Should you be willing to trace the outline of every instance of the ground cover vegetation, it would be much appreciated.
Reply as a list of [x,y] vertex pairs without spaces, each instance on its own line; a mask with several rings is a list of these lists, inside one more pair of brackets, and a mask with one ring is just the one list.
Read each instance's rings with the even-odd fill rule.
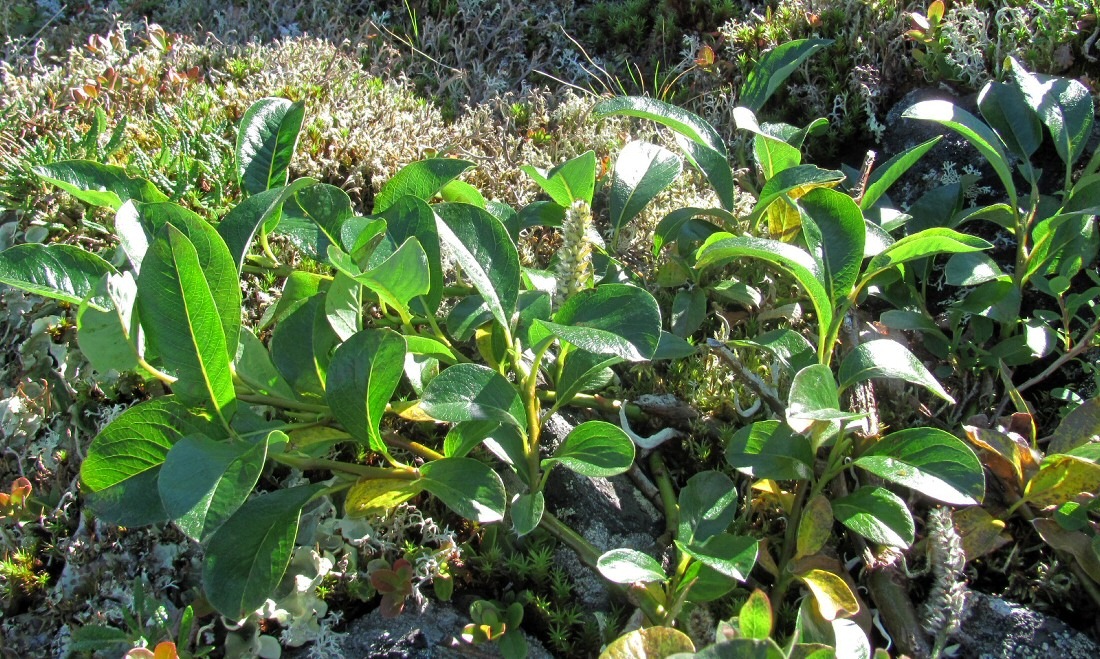
[[[1100,604],[1098,337],[1100,162],[1096,125],[1096,3],[614,2],[568,3],[117,3],[106,9],[19,0],[0,9],[6,39],[0,96],[0,303],[5,311],[0,483],[0,649],[20,655],[271,657],[303,645],[315,656],[336,656],[344,618],[374,610],[391,617],[432,600],[461,602],[471,622],[455,641],[524,657],[531,637],[559,656],[939,656],[950,652],[972,586],[1068,617]],[[608,546],[582,534],[548,502],[550,482],[564,470],[595,480],[629,475],[663,518],[652,547]],[[607,585],[614,604],[594,615],[576,603],[577,580],[555,557],[567,550]],[[894,122],[931,131],[878,158]],[[907,103],[887,117],[905,93],[934,85],[940,95]]]

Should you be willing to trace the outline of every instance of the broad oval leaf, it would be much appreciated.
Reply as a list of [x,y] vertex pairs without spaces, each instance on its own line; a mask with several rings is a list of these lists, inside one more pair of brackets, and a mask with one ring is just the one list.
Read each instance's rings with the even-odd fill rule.
[[173,384],[173,390],[185,404],[206,407],[227,425],[236,408],[236,400],[224,330],[195,248],[184,234],[173,225],[166,223],[160,230],[145,256],[138,280],[138,309],[150,345],[170,369],[176,372],[178,380]]
[[653,255],[657,256],[666,243],[674,241],[678,244],[685,244],[694,241],[701,242],[711,235],[721,230],[718,226],[711,222],[699,219],[700,216],[711,216],[726,226],[732,226],[737,223],[737,218],[727,211],[719,208],[708,209],[688,207],[674,210],[664,217],[658,224],[654,231],[653,248]]
[[539,491],[532,494],[521,494],[514,496],[509,509],[512,521],[513,529],[517,535],[521,537],[530,533],[537,527],[543,516],[545,509],[545,498],[543,493]]
[[995,82],[989,82],[981,90],[978,97],[978,104],[981,114],[1002,140],[1009,150],[1026,161],[1040,146],[1042,139],[1042,129],[1038,118],[1034,111],[1028,106],[1026,97],[1017,86]]
[[278,490],[255,497],[246,502],[214,533],[206,547],[202,573],[204,589],[209,602],[218,612],[232,620],[241,620],[261,606],[274,592],[286,570],[293,551],[302,509],[324,487],[321,483]]
[[146,179],[127,175],[124,168],[86,160],[66,160],[37,167],[33,170],[40,177],[88,204],[118,210],[124,202],[132,199],[143,202],[166,202],[169,198]]
[[875,168],[871,175],[859,201],[860,209],[866,211],[873,207],[888,189],[926,153],[941,140],[943,136],[936,136],[924,142],[897,154],[881,165]]
[[982,499],[985,491],[984,470],[978,458],[967,445],[950,433],[936,428],[911,428],[890,434],[879,441],[855,461],[856,465],[886,480],[905,486],[941,502],[957,506],[978,504]]
[[1024,499],[1037,509],[1061,505],[1085,493],[1094,493],[1100,490],[1100,464],[1088,459],[1074,455],[1049,455],[1041,462],[1039,471],[1028,481],[1024,494]]
[[906,347],[895,341],[888,339],[881,339],[860,344],[842,362],[838,372],[841,390],[846,389],[855,384],[874,378],[898,378],[926,388],[937,396],[951,403],[955,402],[938,381],[916,357]]
[[438,498],[453,511],[469,520],[481,523],[491,523],[503,520],[507,500],[504,486],[499,476],[482,462],[469,458],[444,458],[426,463],[420,469],[421,478],[417,481],[424,489]]
[[241,333],[236,357],[234,361],[235,374],[245,385],[260,393],[275,395],[292,400],[295,396],[293,391],[275,368],[268,350],[250,329],[244,328]]
[[711,538],[725,531],[733,521],[736,510],[737,489],[732,480],[723,473],[715,471],[703,471],[692,476],[680,491],[678,498],[680,517],[676,539],[685,545],[702,545]]
[[474,162],[450,158],[429,158],[408,164],[385,183],[375,199],[373,213],[377,215],[386,211],[404,196],[409,195],[425,201],[430,199],[446,185],[467,170],[475,166]]
[[436,223],[436,219],[431,207],[422,199],[409,195],[398,199],[388,207],[382,215],[386,223],[386,234],[396,246],[402,244],[410,238],[415,238],[427,256],[429,283],[429,290],[422,298],[427,306],[426,313],[436,313],[443,295],[444,279],[439,232]]
[[774,618],[771,603],[765,592],[759,589],[755,589],[740,609],[738,617],[738,624],[742,637],[752,639],[766,639],[770,637],[774,623]]
[[853,615],[859,611],[860,605],[855,595],[842,577],[828,570],[817,568],[813,568],[795,575],[805,583],[812,593],[819,612],[824,619],[831,620],[843,615]]
[[877,543],[893,547],[906,548],[914,542],[915,530],[914,521],[904,501],[886,488],[874,486],[864,486],[848,495],[832,502],[833,513],[835,518],[851,530]]
[[634,444],[626,433],[616,425],[607,422],[594,420],[583,423],[575,427],[566,437],[554,452],[551,457],[542,461],[542,469],[548,469],[556,464],[560,464],[581,475],[591,477],[610,477],[627,471],[633,463],[635,452]]
[[445,245],[466,276],[482,296],[494,318],[504,327],[510,328],[512,316],[516,309],[520,287],[520,268],[518,252],[507,231],[501,222],[484,210],[467,204],[446,203],[435,206],[437,217],[437,228],[441,244]]
[[734,185],[725,141],[711,125],[695,114],[665,102],[645,97],[617,97],[597,103],[592,112],[597,119],[615,114],[645,118],[675,130],[677,143],[689,158],[705,175],[718,195],[721,206],[726,210],[732,210],[734,203]]
[[758,551],[758,543],[756,539],[748,536],[736,536],[725,533],[719,533],[701,544],[687,544],[678,540],[674,543],[684,553],[701,562],[729,578],[739,581],[745,581],[756,562]]
[[987,125],[971,114],[948,101],[940,100],[930,100],[917,103],[904,111],[901,117],[932,121],[951,129],[958,133],[980,152],[992,166],[1009,198],[1011,207],[1015,207],[1017,203],[1017,194],[1010,167],[1004,152],[1004,146],[999,137]]
[[815,364],[804,368],[795,375],[790,388],[788,405],[786,411],[787,424],[796,432],[807,432],[815,422],[823,422],[846,421],[860,418],[863,414],[845,412],[840,409],[837,387],[831,369],[823,364]]
[[138,526],[165,521],[168,517],[159,497],[157,483],[160,471],[170,448],[185,435],[204,435],[214,438],[224,437],[227,431],[221,425],[195,413],[176,396],[166,396],[141,403],[128,409],[104,427],[92,442],[81,466],[81,480],[88,491],[92,510],[105,521],[126,526]]
[[239,273],[242,267],[250,246],[257,232],[264,226],[270,231],[281,217],[283,205],[298,192],[317,184],[315,180],[307,178],[299,178],[289,185],[262,191],[243,200],[227,213],[218,225],[217,230],[225,242]]
[[287,184],[288,172],[304,117],[304,104],[280,98],[263,98],[252,104],[242,118],[238,133],[235,151],[237,172],[242,190],[251,196]]
[[666,659],[678,653],[692,653],[696,650],[690,638],[682,632],[670,627],[650,627],[632,631],[621,636],[611,643],[601,654],[599,659]]
[[610,199],[611,225],[616,232],[636,217],[653,198],[675,180],[682,170],[682,162],[675,154],[660,146],[640,141],[632,141],[623,148],[616,160],[612,176]]
[[348,517],[357,518],[385,515],[398,505],[418,494],[422,489],[419,483],[413,480],[393,478],[372,478],[362,480],[349,487],[344,506],[345,513]]
[[[165,458],[158,481],[160,497],[168,515],[187,536],[197,541],[204,541],[234,513],[247,499],[258,481],[266,459],[269,437],[257,442],[231,441],[218,441],[199,435],[189,435],[174,444]],[[273,431],[279,435],[285,443],[286,437],[282,432]]]
[[1087,400],[1070,412],[1062,421],[1054,432],[1053,437],[1048,447],[1048,454],[1066,453],[1085,444],[1100,442],[1100,397],[1094,397]]
[[979,251],[992,248],[992,244],[982,239],[957,232],[951,229],[941,228],[929,228],[907,236],[889,246],[879,254],[872,258],[866,267],[860,282],[861,288],[867,284],[871,278],[884,271],[911,260],[947,253],[953,254]]
[[595,152],[591,150],[558,165],[546,172],[529,165],[522,166],[521,170],[533,179],[551,198],[554,202],[564,208],[568,208],[576,201],[583,201],[591,206],[594,191],[596,168]]
[[610,357],[615,356],[630,361],[644,361],[652,358],[660,341],[661,329],[660,312],[654,297],[642,288],[624,284],[605,284],[596,288],[582,291],[569,298],[553,317],[554,322],[535,321],[557,337],[593,354]]
[[136,316],[133,312],[137,291],[136,283],[131,272],[127,271],[120,275],[108,274],[102,279],[96,290],[95,298],[109,301],[110,310],[101,312],[91,302],[91,298],[81,303],[77,313],[78,342],[82,352],[97,371],[106,373],[113,369],[122,372],[136,368],[143,353],[144,343],[141,339]]
[[725,453],[726,461],[738,471],[758,479],[787,480],[808,480],[812,478],[814,457],[809,440],[803,435],[792,433],[790,428],[776,420],[767,420],[739,429],[731,439]]
[[440,421],[454,422],[473,421],[492,421],[509,424],[525,431],[527,427],[527,415],[517,389],[500,374],[482,365],[463,363],[446,368],[427,385],[420,403],[421,408],[430,416]]
[[797,531],[796,548],[795,558],[810,556],[819,553],[833,536],[834,517],[829,499],[823,495],[819,494],[810,499],[804,507]]
[[273,364],[297,397],[304,399],[319,399],[324,396],[326,377],[318,360],[315,346],[330,343],[336,344],[338,339],[324,315],[324,293],[317,293],[305,299],[295,301],[276,326],[270,342],[270,352]]
[[1016,86],[1021,90],[1054,139],[1056,151],[1064,163],[1071,165],[1077,161],[1087,147],[1095,113],[1093,95],[1083,83],[1071,78],[1055,77],[1029,73],[1015,58],[1009,58],[1010,66],[1014,73]]
[[380,433],[381,418],[401,379],[406,353],[406,340],[394,330],[384,329],[362,330],[337,347],[328,368],[326,398],[334,416],[353,436],[369,445],[373,451],[386,454],[388,450]]
[[775,174],[761,189],[759,197],[749,217],[751,225],[755,226],[771,204],[785,197],[796,198],[814,188],[833,188],[845,179],[843,172],[832,170],[826,170],[808,164],[791,167]]
[[777,46],[763,55],[746,78],[738,97],[738,104],[746,107],[755,112],[759,111],[764,104],[800,64],[822,48],[833,43],[832,39],[801,39],[787,42]]
[[824,268],[825,281],[832,299],[836,301],[848,296],[857,281],[863,258],[866,235],[865,221],[862,212],[849,195],[827,188],[815,188],[799,198],[797,202],[813,222],[820,234],[820,260]]
[[133,215],[139,224],[147,230],[150,236],[156,236],[165,225],[171,225],[182,233],[194,248],[202,274],[207,283],[220,320],[230,358],[235,355],[241,324],[242,295],[238,272],[233,262],[231,253],[218,232],[199,215],[181,206],[171,203],[158,203],[146,204],[129,202],[119,210],[118,216]]
[[697,267],[701,269],[725,264],[738,257],[751,257],[769,262],[794,277],[802,286],[807,293],[818,317],[819,334],[823,334],[832,322],[833,314],[832,302],[824,285],[824,274],[820,263],[804,250],[778,241],[744,236],[735,237],[728,233],[721,232],[710,236],[697,253]]
[[597,569],[605,578],[614,583],[624,584],[643,583],[661,583],[668,580],[660,563],[650,556],[641,552],[630,549],[615,549],[602,554],[597,560]]
[[101,258],[76,246],[65,244],[22,243],[0,252],[0,282],[45,297],[64,301],[76,305],[87,299],[94,308],[100,311],[108,311],[104,300],[97,301],[94,297],[96,286],[104,275],[117,273],[114,267]]

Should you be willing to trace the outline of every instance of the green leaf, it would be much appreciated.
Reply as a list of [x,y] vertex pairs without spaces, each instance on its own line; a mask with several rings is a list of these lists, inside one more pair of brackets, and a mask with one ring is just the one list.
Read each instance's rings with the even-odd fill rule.
[[328,252],[329,260],[342,272],[373,291],[384,304],[398,312],[404,322],[411,322],[410,302],[416,297],[427,294],[430,289],[430,268],[427,254],[415,237],[410,237],[377,266],[361,273],[348,256],[344,255],[338,248],[330,245]]
[[438,498],[454,512],[470,520],[485,524],[503,520],[507,500],[504,486],[499,476],[482,462],[469,458],[444,458],[426,463],[420,469],[421,477],[419,481],[423,488]]
[[676,546],[686,554],[712,568],[729,578],[744,582],[755,564],[758,553],[758,543],[756,539],[748,536],[734,536],[727,533],[719,533],[701,544],[692,544],[675,541]]
[[842,391],[855,384],[874,378],[898,378],[926,388],[937,396],[954,404],[954,400],[946,391],[938,381],[910,351],[898,342],[887,339],[882,339],[859,344],[841,363],[838,374]]
[[911,545],[914,540],[915,529],[912,517],[904,501],[884,487],[864,486],[845,496],[832,502],[834,517],[851,530],[877,543],[900,548],[905,548]]
[[658,224],[654,231],[654,242],[653,253],[656,257],[664,245],[672,240],[680,244],[696,241],[703,241],[712,234],[721,230],[716,224],[696,218],[703,216],[709,216],[713,217],[725,225],[733,226],[737,221],[736,217],[727,211],[720,209],[706,209],[689,207],[675,210],[666,215]]
[[175,396],[166,396],[141,403],[128,409],[104,427],[92,442],[81,466],[81,479],[89,494],[90,506],[97,516],[108,522],[126,526],[140,526],[164,521],[168,518],[159,496],[157,482],[162,465],[172,445],[186,435],[204,435],[216,438],[225,437],[225,429],[208,418],[195,414]]
[[242,293],[238,273],[226,244],[216,230],[199,215],[181,206],[171,203],[159,203],[145,204],[129,202],[119,211],[118,216],[133,214],[140,225],[146,229],[150,236],[156,236],[166,224],[179,230],[195,250],[200,270],[208,286],[220,320],[230,359],[235,355],[241,324]]
[[931,149],[941,140],[943,136],[936,136],[931,139],[898,153],[873,171],[859,203],[860,209],[865,211],[873,207],[886,191],[926,153]]
[[[237,406],[230,365],[230,355],[220,318],[195,248],[184,234],[173,225],[166,223],[159,231],[143,261],[143,266],[138,279],[137,307],[150,345],[168,368],[176,372],[178,380],[172,385],[173,390],[185,404],[206,407],[227,426]],[[233,350],[235,354],[236,340],[234,336]]]
[[856,465],[886,480],[902,485],[946,504],[959,506],[979,504],[986,492],[983,467],[976,455],[964,442],[947,432],[934,428],[911,428],[889,434],[876,443],[855,461]]
[[1051,441],[1048,447],[1048,453],[1052,454],[1065,453],[1082,446],[1100,441],[1100,397],[1095,397],[1087,400],[1067,414],[1055,430]]
[[728,233],[720,232],[711,236],[698,251],[696,267],[701,270],[705,268],[724,265],[738,257],[751,257],[769,262],[793,277],[799,282],[807,293],[818,317],[819,335],[823,337],[832,322],[833,314],[832,302],[824,285],[824,275],[821,264],[805,251],[788,244],[772,240],[742,236],[735,237]]
[[835,186],[845,179],[843,172],[832,170],[825,170],[808,164],[795,166],[781,171],[765,183],[760,192],[759,198],[749,217],[750,225],[755,226],[771,204],[781,199],[789,196],[798,197],[801,193],[815,188]]
[[326,398],[336,420],[358,440],[368,443],[371,449],[380,453],[389,454],[380,432],[380,425],[383,414],[401,379],[406,355],[406,342],[402,336],[391,329],[365,329],[350,338],[337,348],[328,367]]
[[371,517],[388,514],[392,509],[421,492],[420,484],[416,481],[394,478],[371,478],[361,480],[350,487],[346,496],[344,507],[346,515],[353,518]]
[[805,436],[792,433],[790,428],[776,420],[767,420],[739,429],[732,437],[725,453],[726,460],[733,468],[756,479],[787,480],[810,480],[813,476],[813,452],[809,441]]
[[837,386],[830,368],[823,364],[814,364],[800,370],[795,376],[790,387],[789,398],[786,414],[788,425],[797,432],[805,432],[816,421],[848,420],[859,416],[840,411]]
[[513,498],[510,508],[513,528],[517,535],[521,537],[530,533],[537,527],[543,516],[545,508],[544,494],[540,491],[533,494],[520,494]]
[[592,110],[595,119],[599,119],[616,114],[644,118],[668,127],[685,139],[676,141],[692,162],[702,170],[718,194],[722,207],[729,211],[733,206],[734,188],[725,141],[711,125],[695,114],[662,101],[646,97],[617,97],[599,102]]
[[660,146],[640,141],[632,141],[623,148],[616,160],[611,181],[610,203],[611,225],[616,232],[637,216],[654,197],[674,181],[682,170],[682,162],[676,155]]
[[[76,246],[65,244],[22,243],[0,252],[0,282],[45,297],[78,305],[87,298],[92,298],[99,280],[108,273],[117,273],[114,267],[101,258]],[[102,301],[92,299],[88,302],[101,312],[108,310]]]
[[77,338],[81,351],[98,372],[106,373],[113,369],[122,372],[136,368],[143,349],[143,343],[139,345],[139,331],[137,319],[133,312],[137,291],[137,286],[132,274],[128,271],[119,275],[107,273],[96,288],[94,299],[106,300],[110,302],[108,311],[99,311],[91,302],[92,297],[81,303],[77,313]]
[[660,312],[655,300],[644,288],[622,284],[605,284],[593,289],[584,290],[569,298],[553,317],[554,322],[536,321],[534,325],[544,327],[555,336],[591,353],[604,356],[616,356],[629,361],[644,361],[652,358],[660,341],[661,325]]
[[[160,497],[168,515],[187,536],[198,541],[204,541],[214,532],[245,502],[257,483],[265,463],[270,437],[258,442],[230,441],[218,441],[199,435],[191,435],[182,438],[172,446],[165,458],[158,481]],[[286,436],[275,430],[281,437],[286,442]]]
[[650,556],[639,551],[628,549],[615,549],[602,554],[597,560],[597,569],[605,578],[614,583],[624,584],[643,583],[661,583],[668,580],[659,562]]
[[1015,75],[1015,84],[1023,93],[1032,107],[1049,130],[1054,140],[1056,151],[1064,163],[1071,166],[1079,159],[1087,146],[1094,119],[1094,106],[1093,95],[1086,86],[1077,80],[1029,73],[1015,58],[1009,58],[1010,67]]
[[632,631],[624,634],[608,645],[601,655],[599,659],[667,659],[678,653],[691,653],[696,650],[689,636],[680,631],[670,627],[650,627]]
[[145,178],[128,176],[124,168],[86,160],[66,160],[37,167],[33,170],[37,175],[80,200],[93,206],[106,207],[116,211],[128,200],[147,202],[166,202],[169,198]]
[[865,286],[875,275],[909,261],[945,253],[950,254],[980,251],[991,248],[992,244],[980,238],[963,234],[947,228],[929,228],[907,236],[894,243],[869,261],[860,282],[860,287]]
[[810,191],[798,199],[797,203],[811,219],[820,233],[820,257],[831,297],[834,301],[847,297],[856,283],[863,258],[866,230],[863,214],[851,197],[835,190],[824,188],[817,188]]
[[291,400],[295,398],[293,391],[275,368],[267,349],[251,330],[244,328],[241,333],[236,357],[234,361],[234,367],[237,377],[249,387],[261,393],[278,396]]
[[304,117],[304,104],[280,98],[263,98],[252,104],[242,118],[235,147],[236,168],[242,191],[251,196],[287,184],[288,172]]
[[822,48],[833,43],[832,39],[801,39],[787,42],[774,48],[763,55],[748,75],[740,91],[737,104],[748,108],[754,112],[758,112],[772,95],[800,64]]
[[204,589],[208,601],[221,614],[232,620],[241,620],[258,608],[272,595],[282,579],[291,558],[303,507],[324,488],[322,483],[279,490],[249,499],[214,533],[206,547],[202,573]]
[[1017,194],[1010,167],[1004,152],[1004,146],[999,137],[985,124],[971,114],[948,101],[940,100],[931,100],[917,103],[904,111],[902,117],[935,122],[957,132],[981,153],[992,166],[1009,198],[1011,207],[1017,206]]
[[465,204],[440,204],[435,207],[437,215],[437,227],[441,244],[445,245],[467,278],[481,294],[493,316],[503,327],[510,328],[512,315],[516,309],[520,285],[520,268],[518,252],[502,223],[484,210]]
[[527,417],[523,403],[515,386],[498,373],[482,365],[464,363],[446,368],[427,385],[420,403],[421,408],[428,414],[439,421],[458,422],[478,420],[505,423],[526,431]]
[[762,590],[756,589],[740,609],[738,617],[738,624],[742,637],[752,639],[766,639],[770,637],[774,622],[772,608],[768,597]]
[[627,434],[619,427],[607,422],[594,420],[583,423],[575,427],[566,437],[550,457],[542,461],[541,465],[544,470],[548,470],[556,464],[560,464],[581,475],[591,477],[608,477],[623,473],[628,470],[633,463],[635,452],[634,444]]
[[396,200],[382,215],[386,222],[386,234],[392,241],[394,245],[401,245],[410,238],[416,238],[427,257],[429,276],[429,288],[423,299],[426,306],[425,312],[432,315],[438,310],[443,294],[444,279],[439,232],[432,208],[424,201],[416,197],[406,195]]
[[283,223],[313,224],[322,231],[329,243],[340,245],[343,224],[354,215],[351,199],[343,189],[329,184],[317,183],[297,190],[284,206]]
[[[439,194],[443,201],[448,202],[471,204],[487,210],[496,216],[500,217],[497,212],[488,206],[488,202],[477,188],[461,180],[452,180],[445,185],[439,190]],[[508,223],[502,219],[506,226]],[[505,208],[511,209],[505,205]]]
[[980,252],[970,252],[966,253],[953,254],[948,260],[944,269],[944,279],[950,286],[975,286],[990,281],[998,279],[1005,276],[1000,267],[992,257]]
[[402,197],[409,195],[425,201],[429,200],[446,185],[467,170],[476,166],[473,162],[449,158],[429,158],[408,164],[387,181],[375,199],[373,213],[377,215],[384,212]]
[[696,331],[702,324],[706,318],[707,312],[707,299],[705,290],[699,286],[688,289],[682,289],[677,292],[674,298],[670,324],[672,332],[675,336],[686,338]]
[[319,399],[325,395],[325,375],[317,357],[315,346],[339,341],[324,316],[324,293],[318,293],[306,299],[295,302],[281,319],[273,332],[269,347],[272,361],[279,373],[299,398]]
[[680,518],[676,539],[685,545],[702,545],[716,535],[725,531],[732,522],[736,511],[737,489],[731,479],[723,473],[715,471],[703,471],[692,476],[679,493],[678,499],[680,512]]
[[771,179],[781,171],[797,166],[801,163],[801,151],[783,141],[770,136],[759,134],[753,138],[753,146],[755,158],[760,165],[765,180]]
[[324,300],[325,316],[330,326],[341,341],[345,341],[362,329],[363,297],[362,284],[343,272],[338,270],[329,286]]
[[580,349],[568,351],[564,357],[564,363],[561,375],[556,383],[556,393],[559,406],[565,405],[580,393],[594,390],[606,385],[609,381],[610,367],[623,361],[621,357],[599,355]]
[[978,97],[978,106],[983,117],[998,135],[1010,151],[1026,161],[1038,148],[1042,141],[1042,129],[1037,115],[1028,105],[1027,100],[1023,93],[1017,86],[996,82],[989,82],[981,90]]
[[267,231],[271,231],[281,218],[282,210],[285,203],[297,193],[317,184],[315,180],[307,178],[299,178],[289,185],[259,192],[243,200],[227,213],[218,225],[217,230],[225,242],[239,273],[242,267],[252,241],[260,227],[265,227]]
[[590,150],[557,166],[545,173],[530,165],[521,165],[521,170],[527,174],[550,196],[553,201],[564,208],[568,208],[576,201],[583,201],[591,206],[594,192],[596,168],[595,152]]

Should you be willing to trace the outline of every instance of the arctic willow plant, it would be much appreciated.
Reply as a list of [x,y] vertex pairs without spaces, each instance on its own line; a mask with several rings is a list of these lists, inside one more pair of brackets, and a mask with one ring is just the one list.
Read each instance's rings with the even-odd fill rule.
[[[243,200],[215,224],[173,202],[152,184],[112,166],[86,161],[59,162],[39,169],[40,176],[87,203],[113,210],[120,251],[113,262],[70,244],[20,244],[0,254],[0,281],[77,307],[78,343],[97,370],[135,370],[168,384],[172,394],[135,405],[101,430],[89,448],[80,476],[92,510],[105,521],[131,526],[170,521],[205,547],[203,578],[206,597],[221,614],[237,620],[261,606],[277,586],[290,560],[302,510],[320,497],[341,498],[346,515],[378,515],[425,491],[474,523],[500,522],[508,515],[521,536],[543,524],[595,565],[597,552],[545,510],[543,491],[549,471],[559,465],[591,477],[625,472],[634,460],[634,444],[621,428],[599,420],[580,424],[551,451],[543,451],[540,429],[554,411],[608,382],[610,365],[654,359],[665,336],[656,300],[605,257],[597,270],[579,252],[559,301],[553,274],[522,269],[514,241],[521,227],[542,216],[485,201],[475,189],[456,178],[473,164],[448,158],[415,162],[396,174],[375,197],[372,215],[359,217],[343,190],[309,179],[289,180],[288,169],[304,114],[302,104],[263,98],[244,115],[235,151]],[[595,185],[595,158],[591,152],[536,177],[554,200],[549,216],[587,216]],[[263,323],[273,329],[267,347],[241,322],[241,274],[271,272],[287,278],[282,296]],[[327,269],[327,275],[295,270],[280,263],[268,240],[278,233]],[[398,418],[452,423],[445,439],[431,447],[402,435]],[[306,477],[299,484],[254,495],[266,467],[273,464],[298,468]],[[469,453],[483,443],[522,483],[509,497],[499,473]],[[345,443],[369,457],[369,464],[331,459],[333,447]],[[253,410],[253,404],[278,408],[286,421],[268,421]],[[446,316],[439,312],[447,296],[457,297]],[[454,265],[454,273],[444,273],[443,251]],[[476,344],[473,356],[459,349]]]
[[[700,168],[716,191],[720,208],[686,208],[672,212],[656,226],[654,253],[673,246],[669,257],[683,277],[673,309],[706,308],[708,297],[721,304],[733,299],[749,306],[760,305],[764,296],[750,282],[731,280],[726,264],[750,259],[780,270],[799,284],[813,311],[814,342],[792,329],[774,330],[738,343],[738,347],[768,352],[791,383],[786,398],[741,373],[779,419],[756,422],[735,433],[725,450],[728,464],[751,479],[753,490],[770,494],[786,518],[784,537],[761,543],[727,533],[736,516],[737,499],[733,481],[719,471],[696,474],[679,494],[680,522],[675,538],[678,562],[670,575],[655,560],[632,550],[616,550],[601,557],[599,567],[607,578],[629,585],[654,627],[623,638],[607,652],[609,657],[635,643],[669,643],[675,649],[692,649],[687,637],[670,628],[692,586],[699,588],[708,569],[741,579],[756,565],[773,581],[770,596],[760,591],[742,611],[741,629],[722,636],[708,652],[750,652],[765,656],[804,656],[829,644],[844,654],[870,653],[867,609],[850,574],[835,557],[833,529],[837,521],[850,532],[848,540],[869,548],[868,556],[909,548],[915,540],[916,526],[908,503],[881,482],[911,488],[944,504],[962,506],[980,503],[985,491],[982,464],[963,440],[936,428],[909,428],[879,438],[875,424],[857,424],[875,409],[857,394],[849,407],[841,402],[846,393],[865,391],[873,378],[901,378],[953,403],[947,391],[908,349],[894,341],[849,341],[841,353],[840,334],[856,309],[884,278],[897,276],[909,263],[943,254],[969,254],[991,247],[986,241],[946,228],[930,228],[895,240],[891,234],[905,219],[888,206],[884,191],[935,143],[935,139],[895,156],[845,193],[845,174],[802,163],[801,144],[825,120],[816,120],[805,128],[757,122],[755,114],[784,76],[825,43],[810,40],[785,44],[765,56],[747,81],[734,114],[738,127],[751,133],[752,150],[763,183],[747,219],[733,216],[733,177],[725,142],[710,125],[694,114],[653,99],[628,97],[605,100],[593,109],[596,117],[619,114],[649,119],[670,128],[688,161]],[[653,144],[628,143],[616,163],[612,186],[613,209],[616,180],[630,179],[651,198],[671,181],[682,167],[680,157]],[[891,615],[909,606],[904,592],[871,588],[891,634],[920,638],[914,615]],[[807,589],[789,645],[780,649],[770,637],[773,607],[783,606],[793,584]],[[738,369],[735,355],[713,338],[709,346]],[[750,234],[734,235],[746,219]],[[702,508],[705,524],[691,517]]]

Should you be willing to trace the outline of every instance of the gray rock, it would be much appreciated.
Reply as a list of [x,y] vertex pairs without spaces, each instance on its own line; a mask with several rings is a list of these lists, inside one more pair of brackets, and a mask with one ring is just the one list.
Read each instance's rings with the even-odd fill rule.
[[[550,475],[545,492],[547,508],[602,552],[618,548],[631,548],[659,558],[656,540],[663,531],[663,517],[625,475],[608,478],[588,478],[558,466]],[[568,572],[575,585],[575,592],[581,603],[592,610],[606,610],[609,603],[609,594],[601,577],[581,563],[572,550],[562,545],[555,556],[559,565]],[[543,434],[547,449],[551,450],[577,425],[574,421],[556,413],[544,427]]]
[[973,593],[968,615],[955,639],[961,647],[957,656],[984,659],[1045,659],[1052,656],[1061,659],[1094,659],[1100,656],[1100,645],[1084,634],[1075,630],[1060,620],[1001,599],[980,593]]
[[[351,622],[339,643],[340,654],[328,655],[335,657],[342,656],[348,659],[443,659],[455,657],[492,657],[500,656],[493,645],[469,646],[459,640],[463,627],[470,622],[469,617],[450,604],[430,601],[423,612],[407,610],[396,618],[384,618],[378,609]],[[538,641],[527,635],[529,657],[540,659],[552,657]],[[285,652],[286,659],[311,657],[309,646]]]

